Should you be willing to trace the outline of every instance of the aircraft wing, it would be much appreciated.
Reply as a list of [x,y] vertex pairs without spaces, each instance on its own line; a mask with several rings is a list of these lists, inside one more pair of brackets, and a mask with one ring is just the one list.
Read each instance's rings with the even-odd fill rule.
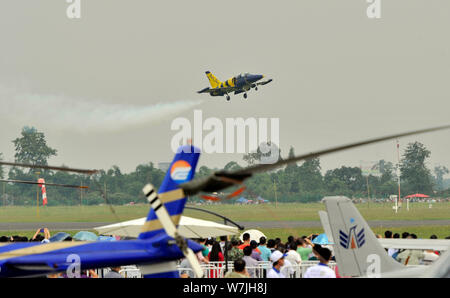
[[448,250],[448,251],[439,257],[432,265],[428,267],[424,274],[422,275],[423,277],[436,278],[450,278],[450,250]]
[[382,238],[378,240],[384,248],[412,249],[415,249],[426,250],[424,249],[441,251],[445,250],[449,250],[450,246],[450,240],[446,239],[390,239]]
[[216,88],[211,88],[207,87],[197,92],[198,93],[212,93],[216,92],[223,93],[229,93],[234,91],[238,89],[236,87],[232,87]]
[[270,79],[262,82],[258,82],[257,85],[265,85],[273,81],[273,79]]
[[[383,248],[406,249],[432,250],[441,251],[449,250],[450,246],[450,240],[446,239],[396,239],[392,238],[390,239],[382,238],[378,239]],[[320,221],[321,219],[322,226],[330,242],[334,242],[328,218],[328,213],[325,211],[319,211]]]
[[[137,265],[142,264],[151,265],[162,262],[160,260],[174,260],[183,258],[183,253],[164,232],[148,240],[106,241],[98,241],[88,242],[84,241],[66,242],[52,242],[44,244],[37,242],[20,242],[0,245],[0,277],[38,276],[58,272],[66,271],[76,265],[81,269],[91,269],[135,264]],[[198,244],[188,240],[187,247],[197,252],[202,249]]]
[[406,270],[400,270],[392,272],[385,273],[380,276],[383,278],[450,278],[450,250],[446,250],[448,251],[443,254],[435,261],[431,265],[425,266],[412,266]]

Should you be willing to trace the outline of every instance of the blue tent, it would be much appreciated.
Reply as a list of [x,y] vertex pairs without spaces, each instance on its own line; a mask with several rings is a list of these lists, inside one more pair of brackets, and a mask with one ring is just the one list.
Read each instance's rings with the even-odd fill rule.
[[58,232],[53,236],[49,238],[49,241],[52,242],[58,242],[63,241],[70,237],[71,237],[71,235],[67,233],[63,232]]
[[314,244],[324,245],[333,244],[333,243],[328,241],[328,238],[326,234],[324,233],[319,235],[311,242]]
[[73,239],[80,241],[96,241],[98,238],[98,236],[91,232],[85,231],[81,231],[74,235]]
[[263,197],[258,196],[257,199],[258,202],[266,203],[270,202],[268,200],[261,198]]
[[235,201],[238,203],[247,203],[248,201],[245,197],[241,197]]

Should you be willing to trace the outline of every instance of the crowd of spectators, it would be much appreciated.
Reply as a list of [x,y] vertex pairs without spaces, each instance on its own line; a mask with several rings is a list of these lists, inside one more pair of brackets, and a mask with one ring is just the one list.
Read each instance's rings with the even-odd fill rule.
[[[332,245],[319,245],[313,243],[314,238],[319,235],[313,234],[297,238],[289,236],[286,242],[283,243],[280,238],[268,239],[261,237],[258,242],[254,240],[250,240],[250,234],[244,233],[241,240],[234,237],[226,243],[226,237],[221,237],[221,243],[220,260],[226,258],[229,262],[233,262],[235,274],[230,271],[225,274],[225,277],[248,277],[253,278],[257,277],[282,278],[293,276],[293,268],[297,268],[305,261],[318,261],[317,265],[308,268],[303,275],[304,278],[316,278],[320,277],[331,278],[340,277],[336,266],[334,270],[328,265],[330,261],[335,261]],[[405,265],[425,265],[430,264],[438,258],[441,252],[432,250],[394,249],[386,249],[387,253],[396,260]],[[210,258],[213,247],[218,247],[216,239],[198,239],[198,242],[203,246],[203,250],[197,254],[200,264],[206,264],[219,260],[218,258]],[[400,235],[389,230],[385,232],[384,238],[391,238],[417,239],[416,235],[412,233],[404,232]],[[262,272],[255,269],[262,260],[269,264]],[[217,277],[217,271],[208,277]],[[429,239],[437,239],[437,235],[432,235]],[[185,266],[189,269],[189,263]],[[185,273],[183,277],[189,277]],[[381,234],[376,237],[382,238]],[[263,277],[258,275],[263,273]],[[445,238],[450,239],[450,236]]]
[[24,236],[15,235],[11,236],[0,236],[0,242],[37,242],[48,243],[50,238],[50,231],[46,228],[39,228],[35,233],[33,237],[29,239],[28,237]]
[[[220,237],[219,241],[213,238],[205,239],[197,239],[198,243],[204,248],[196,254],[200,264],[207,264],[212,263],[221,270],[225,260],[233,263],[233,269],[226,272],[225,277],[235,278],[239,277],[262,278],[284,278],[293,276],[299,273],[294,270],[305,261],[318,261],[317,265],[308,268],[303,275],[304,278],[315,277],[323,277],[332,278],[339,277],[339,273],[329,267],[329,261],[335,261],[332,245],[313,244],[314,239],[319,235],[313,234],[296,238],[290,235],[285,243],[280,238],[270,239],[261,236],[259,241],[251,240],[249,233],[244,233],[241,239],[233,237],[229,241],[227,236]],[[439,257],[440,252],[434,250],[400,249],[388,248],[386,253],[403,265],[429,265]],[[37,242],[46,243],[50,242],[50,231],[46,228],[41,228],[29,239],[23,236],[16,235],[12,236],[0,236],[0,242]],[[387,230],[384,234],[384,238],[418,239],[417,234],[405,232],[401,234]],[[179,265],[181,277],[194,277],[191,269],[183,272],[183,268],[190,269],[190,263],[184,258]],[[123,277],[119,272],[121,268],[117,267],[112,269],[103,277]],[[82,277],[98,277],[94,270],[82,271]],[[219,278],[219,271],[215,269],[211,269],[207,277],[214,278]],[[268,264],[261,270],[256,270],[261,261]],[[71,236],[66,236],[62,241],[74,241]],[[55,274],[48,277],[65,277],[64,274]],[[437,235],[431,235],[429,239],[437,239]],[[376,235],[377,238],[383,238],[383,235]],[[445,238],[450,239],[450,236]]]
[[[307,274],[303,277],[336,277],[333,270],[327,266],[330,260],[334,260],[331,247],[314,244],[311,241],[318,235],[314,234],[295,239],[292,235],[288,237],[287,242],[283,243],[280,238],[272,239],[268,239],[261,237],[258,242],[250,239],[249,233],[244,233],[241,240],[237,238],[233,237],[230,241],[226,241],[226,237],[221,237],[220,241],[225,245],[219,246],[217,239],[198,239],[197,242],[203,246],[203,250],[197,253],[198,259],[201,264],[208,264],[212,262],[222,261],[226,258],[229,262],[233,262],[233,271],[238,273],[227,272],[224,277],[243,277],[258,278],[262,277],[275,278],[283,278],[293,276],[295,270],[302,261],[315,260],[319,260],[318,267],[314,266],[308,269]],[[262,270],[256,270],[261,261],[270,264]],[[216,278],[218,270],[210,269],[209,277]],[[181,274],[184,277],[193,277],[187,269],[184,273],[182,269]],[[183,268],[189,268],[189,265],[185,260],[181,263]],[[222,263],[213,263],[219,267],[214,269],[222,269]],[[217,253],[218,246],[222,250]]]

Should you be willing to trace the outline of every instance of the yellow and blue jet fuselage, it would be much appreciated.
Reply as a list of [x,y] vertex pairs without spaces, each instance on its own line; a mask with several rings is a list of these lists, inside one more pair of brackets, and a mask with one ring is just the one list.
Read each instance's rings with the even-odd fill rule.
[[259,85],[264,85],[271,82],[272,79],[262,82],[258,82],[265,76],[260,74],[251,74],[247,73],[239,75],[222,82],[210,72],[206,71],[205,73],[209,80],[211,87],[207,87],[197,92],[200,93],[208,93],[212,96],[226,96],[226,100],[230,100],[229,93],[239,94],[244,92],[244,98],[247,98],[247,93],[245,93],[254,87],[256,91]]

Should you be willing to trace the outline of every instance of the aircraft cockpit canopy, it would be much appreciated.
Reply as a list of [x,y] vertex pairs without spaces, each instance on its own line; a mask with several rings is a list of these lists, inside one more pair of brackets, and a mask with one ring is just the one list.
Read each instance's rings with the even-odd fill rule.
[[251,74],[248,73],[241,73],[235,77],[237,78],[235,79],[244,78],[249,77],[247,76]]

